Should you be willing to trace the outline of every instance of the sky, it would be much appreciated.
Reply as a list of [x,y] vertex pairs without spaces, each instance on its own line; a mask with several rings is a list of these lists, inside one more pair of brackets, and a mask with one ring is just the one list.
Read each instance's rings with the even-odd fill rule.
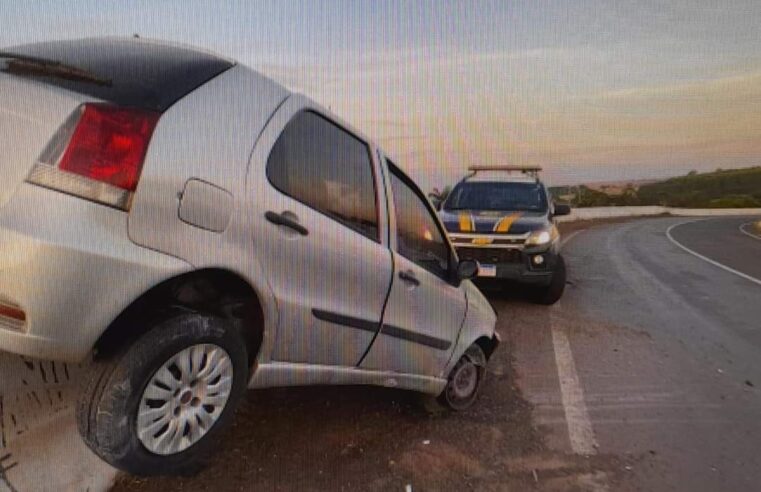
[[754,0],[725,0],[617,1],[613,0],[515,1],[264,1],[38,1],[0,0],[0,47],[44,40],[132,34],[196,45],[229,56],[318,101],[368,135],[424,187],[441,186],[458,180],[471,164],[541,164],[549,184],[656,178],[704,170],[761,165],[761,2]]

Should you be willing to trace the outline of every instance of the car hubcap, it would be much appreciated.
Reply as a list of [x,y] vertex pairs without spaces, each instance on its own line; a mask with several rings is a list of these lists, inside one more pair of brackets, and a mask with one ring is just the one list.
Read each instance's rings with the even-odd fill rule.
[[137,436],[147,450],[155,454],[168,455],[181,452],[198,442],[214,425],[223,411],[231,392],[233,380],[233,365],[228,353],[220,347],[212,344],[199,344],[187,348],[172,357],[153,375],[141,398],[137,418]]
[[478,369],[472,362],[468,361],[461,366],[452,379],[451,386],[451,392],[455,399],[462,400],[469,398],[476,389],[478,380]]

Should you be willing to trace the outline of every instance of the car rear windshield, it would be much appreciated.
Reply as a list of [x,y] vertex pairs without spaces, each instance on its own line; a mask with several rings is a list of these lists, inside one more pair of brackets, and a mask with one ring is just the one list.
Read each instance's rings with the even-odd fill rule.
[[526,211],[547,212],[547,202],[544,187],[539,183],[499,182],[465,182],[457,185],[449,196],[444,205],[444,210],[457,210],[464,209],[475,210]]
[[0,71],[52,85],[119,105],[157,111],[164,111],[181,98],[214,77],[232,67],[233,63],[218,57],[190,49],[136,39],[98,39],[46,42],[0,50]]

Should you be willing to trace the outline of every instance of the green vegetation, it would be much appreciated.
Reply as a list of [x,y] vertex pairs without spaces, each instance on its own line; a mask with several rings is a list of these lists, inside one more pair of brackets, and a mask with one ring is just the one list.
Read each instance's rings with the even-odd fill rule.
[[719,170],[707,173],[699,173],[692,171],[685,176],[678,177],[659,182],[644,184],[638,187],[630,185],[618,194],[610,194],[584,186],[562,187],[550,188],[553,194],[558,200],[570,201],[573,206],[582,207],[648,205],[656,205],[687,208],[742,208],[761,207],[761,167],[743,169],[729,170]]
[[577,186],[550,187],[550,191],[554,198],[560,202],[568,203],[575,207],[592,207],[615,206],[634,206],[643,204],[637,194],[637,189],[633,186],[628,186],[620,193],[610,194],[581,185]]
[[662,205],[678,207],[709,208],[761,207],[761,167],[732,170],[720,170],[711,173],[693,174],[643,186],[638,191],[639,198],[647,204]]

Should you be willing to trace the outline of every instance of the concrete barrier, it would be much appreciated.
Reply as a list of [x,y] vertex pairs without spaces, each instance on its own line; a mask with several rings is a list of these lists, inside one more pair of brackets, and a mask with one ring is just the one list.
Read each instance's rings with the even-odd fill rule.
[[675,216],[699,217],[708,216],[761,216],[761,208],[731,209],[691,209],[655,206],[623,206],[621,207],[599,207],[577,208],[572,209],[571,214],[567,216],[557,217],[558,222],[570,222],[582,220],[646,216],[654,216],[667,214]]
[[87,367],[46,361],[38,361],[0,352],[0,492],[51,491],[105,491],[110,488],[116,476],[116,471],[96,457],[82,441],[77,431],[74,416],[74,408],[79,381]]

